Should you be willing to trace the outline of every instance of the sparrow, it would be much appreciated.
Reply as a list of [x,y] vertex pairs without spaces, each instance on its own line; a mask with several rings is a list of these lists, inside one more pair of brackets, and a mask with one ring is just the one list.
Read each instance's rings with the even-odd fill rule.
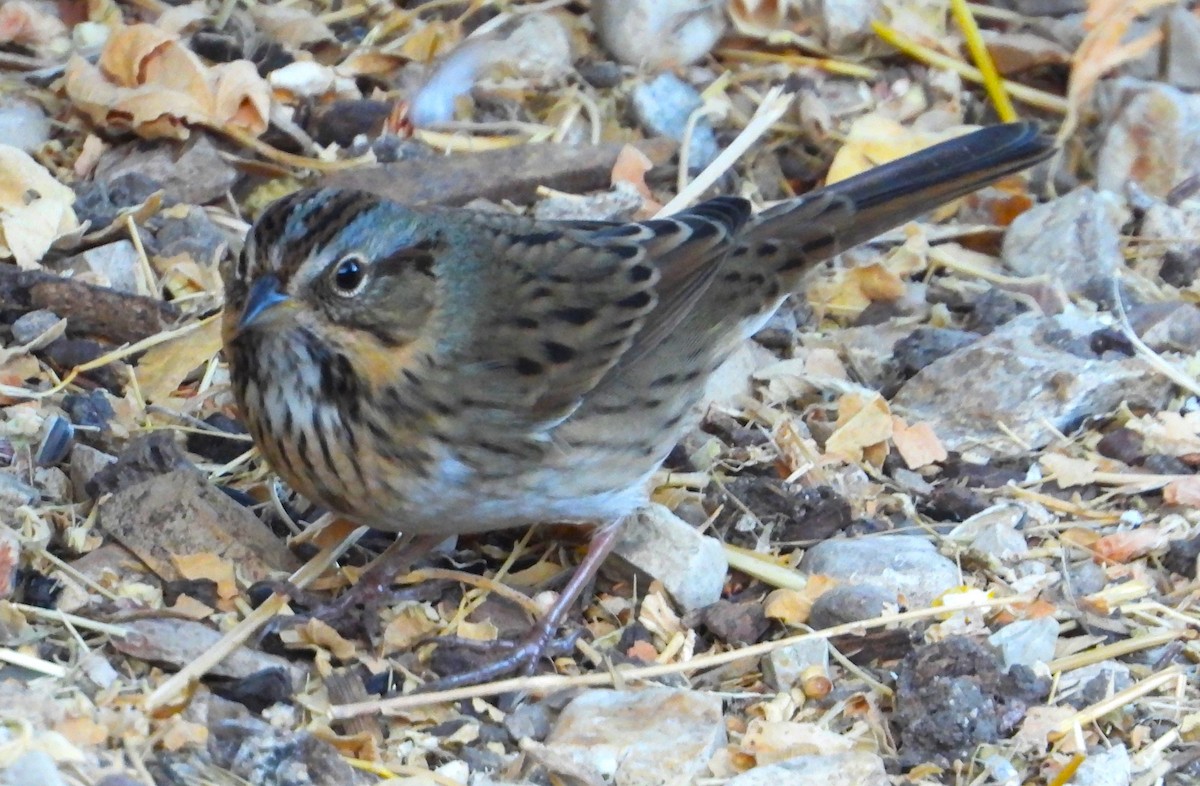
[[648,496],[650,479],[682,434],[697,423],[707,379],[741,342],[756,332],[817,264],[946,203],[1051,156],[1054,144],[1033,123],[1011,123],[974,131],[758,212],[746,199],[722,195],[664,219],[631,222],[543,221],[517,215],[401,204],[358,190],[306,189],[272,203],[255,223],[236,262],[222,270],[226,290],[223,335],[234,394],[255,443],[272,468],[305,497],[358,524],[406,535],[343,598],[384,588],[412,557],[454,534],[484,532],[542,522],[565,522],[596,526],[587,554],[552,608],[530,633],[486,667],[441,683],[463,684],[535,667],[560,622]]

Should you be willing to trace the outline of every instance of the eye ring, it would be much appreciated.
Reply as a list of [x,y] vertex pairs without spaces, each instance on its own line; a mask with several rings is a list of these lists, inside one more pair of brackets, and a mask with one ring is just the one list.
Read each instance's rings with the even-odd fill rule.
[[361,292],[367,282],[367,262],[360,254],[349,254],[338,261],[331,269],[330,280],[334,293],[344,297],[351,297]]

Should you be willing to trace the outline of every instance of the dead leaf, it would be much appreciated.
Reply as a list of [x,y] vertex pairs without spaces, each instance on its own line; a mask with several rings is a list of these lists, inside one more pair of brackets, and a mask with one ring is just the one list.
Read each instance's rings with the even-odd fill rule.
[[755,757],[756,763],[760,766],[806,755],[823,755],[846,752],[854,749],[854,742],[849,738],[828,730],[817,724],[788,721],[769,721],[762,718],[754,718],[749,724],[740,744],[742,751]]
[[911,470],[947,460],[948,453],[929,423],[921,422],[910,426],[901,418],[893,416],[893,426],[892,441],[901,457]]
[[1097,469],[1095,463],[1086,459],[1069,457],[1061,454],[1046,454],[1039,459],[1039,463],[1052,477],[1059,487],[1064,488],[1085,485],[1094,482]]
[[280,638],[287,647],[295,649],[304,648],[328,651],[336,660],[349,661],[355,654],[354,644],[341,636],[333,627],[318,619],[314,618],[308,620],[302,625],[293,626],[280,631]]
[[384,630],[383,639],[384,655],[408,651],[414,648],[416,644],[431,634],[438,627],[437,614],[429,604],[410,603],[402,607],[393,619],[389,621]]
[[1166,504],[1193,507],[1200,507],[1200,476],[1186,476],[1170,482],[1163,488],[1163,500]]
[[1151,526],[1144,526],[1138,529],[1118,532],[1103,536],[1093,544],[1092,549],[1098,559],[1113,563],[1126,563],[1165,546],[1168,539],[1161,531]]
[[198,328],[187,333],[157,345],[146,351],[135,369],[135,374],[142,396],[148,401],[161,402],[170,397],[193,370],[209,361],[222,347],[220,319],[211,319]]
[[97,66],[76,55],[67,63],[65,85],[68,98],[97,124],[119,130],[129,130],[145,138],[188,138],[191,124],[236,129],[256,136],[266,130],[270,103],[270,89],[253,64],[244,60],[207,66],[173,34],[149,24],[138,24],[118,29],[108,39]]
[[0,43],[23,46],[45,55],[64,54],[70,47],[67,27],[58,17],[45,11],[46,6],[40,6],[21,0],[10,0],[0,5]]
[[633,187],[646,201],[645,210],[652,203],[658,206],[651,212],[656,213],[662,206],[656,203],[650,190],[645,181],[645,176],[653,167],[653,163],[649,157],[635,147],[627,144],[620,150],[612,170],[611,181],[613,185],[623,182]]
[[201,553],[171,555],[171,561],[182,577],[188,580],[210,580],[216,584],[218,597],[228,600],[237,596],[238,592],[233,563],[211,552]]
[[55,240],[76,230],[79,226],[73,207],[75,196],[70,188],[58,182],[51,173],[28,154],[18,148],[0,144],[0,257],[13,257],[19,267],[26,270],[38,268],[38,263]]
[[866,448],[886,442],[893,435],[893,422],[887,402],[877,394],[869,398],[857,393],[843,395],[838,403],[837,428],[827,441],[825,448],[827,453],[831,453],[850,461],[862,461]]
[[897,121],[879,114],[871,113],[858,118],[851,126],[846,138],[846,142],[835,155],[826,178],[827,183],[832,184],[939,143],[975,130],[975,126],[957,126],[938,132],[923,131],[902,125]]

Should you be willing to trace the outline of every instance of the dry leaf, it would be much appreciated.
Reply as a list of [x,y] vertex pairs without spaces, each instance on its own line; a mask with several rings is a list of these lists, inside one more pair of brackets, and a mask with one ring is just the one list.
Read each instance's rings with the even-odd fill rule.
[[135,374],[142,396],[148,401],[161,402],[170,397],[193,370],[209,361],[220,349],[222,344],[220,319],[210,319],[196,329],[157,345],[146,351],[138,363]]
[[760,38],[765,38],[783,29],[792,6],[796,4],[793,0],[728,0],[728,13],[736,28],[742,34]]
[[68,62],[65,75],[66,93],[73,103],[99,125],[131,131],[145,138],[188,138],[190,125],[208,125],[220,128],[229,127],[257,135],[266,130],[270,103],[270,89],[251,62],[242,60],[207,67],[173,34],[149,24],[138,24],[118,29],[107,41],[97,66],[77,55]]
[[78,229],[79,224],[72,207],[75,197],[71,189],[57,181],[52,174],[25,152],[17,148],[0,144],[0,257],[12,257],[21,269],[36,269],[40,260],[55,240]]
[[45,55],[65,54],[70,48],[67,26],[56,16],[45,11],[45,6],[40,7],[23,0],[8,0],[0,5],[0,43],[27,47]]
[[397,614],[387,625],[384,630],[383,641],[384,655],[412,650],[417,643],[429,636],[438,627],[437,614],[429,604],[410,603],[401,608]]
[[1163,489],[1163,499],[1166,504],[1193,507],[1200,507],[1200,476],[1186,476],[1168,483]]
[[975,130],[975,126],[957,126],[938,132],[920,131],[879,114],[867,114],[854,121],[847,135],[846,143],[835,155],[826,178],[827,183],[831,184],[848,178],[933,145]]
[[1138,529],[1118,532],[1103,536],[1092,545],[1092,550],[1097,557],[1107,562],[1126,563],[1165,546],[1169,538],[1153,526],[1145,526]]
[[884,264],[875,263],[842,271],[830,282],[817,282],[809,288],[807,296],[810,302],[831,314],[846,318],[856,317],[874,301],[888,302],[896,300],[903,296],[906,290],[906,285],[903,279]]
[[314,618],[308,620],[303,624],[284,629],[280,633],[280,638],[288,648],[307,648],[327,651],[335,658],[342,661],[349,661],[355,654],[354,644],[344,638],[332,627],[319,619]]
[[763,605],[764,613],[767,618],[778,620],[786,624],[797,625],[807,622],[814,600],[812,593],[785,588],[772,591],[765,600]]
[[1039,463],[1047,473],[1051,475],[1059,487],[1064,488],[1085,485],[1094,482],[1097,468],[1094,462],[1080,458],[1074,458],[1059,454],[1046,454],[1039,459]]
[[336,41],[336,37],[330,27],[309,11],[301,7],[256,3],[250,7],[249,13],[256,24],[268,38],[290,49],[299,49],[315,43]]
[[843,395],[838,403],[837,428],[827,441],[825,448],[827,453],[835,454],[849,461],[859,461],[863,459],[865,449],[886,442],[893,434],[892,417],[886,401],[877,394],[869,398],[857,393]]
[[948,453],[929,423],[921,422],[909,427],[903,419],[893,416],[893,426],[892,441],[901,457],[911,470],[947,460]]
[[236,597],[238,593],[233,563],[210,552],[184,555],[171,555],[171,561],[182,577],[188,580],[210,580],[216,584],[218,597],[226,600]]

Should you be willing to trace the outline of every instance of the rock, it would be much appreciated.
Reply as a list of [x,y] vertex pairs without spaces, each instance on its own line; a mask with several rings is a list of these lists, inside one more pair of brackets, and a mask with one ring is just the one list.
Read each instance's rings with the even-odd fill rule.
[[[725,642],[737,645],[748,645],[757,643],[770,626],[770,621],[766,618],[762,603],[757,600],[734,602],[722,599],[711,605],[699,610],[694,615],[709,633]],[[686,623],[690,625],[692,621],[690,616]]]
[[1082,709],[1111,697],[1114,694],[1131,686],[1133,682],[1130,669],[1126,664],[1116,661],[1109,660],[1091,664],[1065,673],[1060,676],[1056,693],[1061,701],[1077,709]]
[[946,328],[920,327],[904,338],[896,342],[893,348],[893,360],[902,379],[908,379],[936,360],[973,343],[980,337],[977,333]]
[[[700,95],[694,87],[670,73],[663,73],[650,82],[637,85],[631,95],[633,111],[637,121],[648,134],[654,136],[664,136],[677,142],[683,141],[691,114],[704,103]],[[694,126],[688,153],[688,168],[692,171],[703,169],[717,156],[718,148],[715,133],[710,123],[704,118],[700,118]]]
[[828,677],[829,645],[827,639],[810,639],[770,652],[763,664],[764,674],[769,683],[778,691],[788,691],[814,672]]
[[799,4],[805,17],[813,20],[818,37],[832,53],[860,53],[875,37],[871,27],[872,20],[878,19],[883,11],[883,4],[877,0],[805,0]]
[[100,283],[120,292],[131,294],[142,294],[142,283],[141,264],[136,249],[131,241],[121,240],[116,242],[90,249],[65,260],[56,267],[61,270],[72,271],[78,274],[90,274],[100,279]]
[[1121,229],[1128,216],[1117,195],[1081,187],[1060,198],[1031,208],[1013,221],[1005,236],[1002,249],[1002,259],[1007,266],[1020,276],[1046,276],[1062,285],[1070,293],[1079,293],[1092,278],[1110,277],[1125,264],[1121,246]]
[[1077,770],[1069,782],[1070,786],[1129,786],[1132,776],[1132,764],[1125,745],[1121,742],[1108,749],[1089,754]]
[[895,320],[880,324],[831,330],[826,336],[816,335],[804,337],[807,346],[827,346],[836,349],[863,384],[880,390],[894,381],[893,372],[895,365],[893,361],[895,345],[911,334],[915,328],[910,324],[905,324],[906,320]]
[[721,542],[711,537],[705,536],[661,505],[652,504],[638,512],[635,520],[626,525],[613,554],[635,571],[661,582],[674,601],[685,611],[698,610],[719,600],[728,566]]
[[[1097,156],[1097,183],[1099,188],[1121,193],[1128,181],[1133,181],[1149,194],[1162,198],[1167,196],[1174,187],[1189,177],[1200,174],[1200,95],[1190,94],[1166,84],[1123,78],[1110,83],[1108,93],[1114,115]],[[1066,246],[1065,237],[1059,237],[1059,242]]]
[[[1130,314],[1130,320],[1139,336],[1154,350],[1160,352],[1180,352],[1190,355],[1200,350],[1200,308],[1193,303],[1175,302],[1135,307]],[[1200,233],[1200,227],[1196,230]]]
[[1053,659],[1058,636],[1059,626],[1054,617],[1043,617],[1038,619],[1014,621],[989,636],[988,641],[1000,651],[1001,659],[1005,669],[1011,668],[1015,663],[1032,668],[1039,664],[1047,664]]
[[848,752],[839,754],[801,756],[748,770],[727,781],[726,786],[888,786],[891,782],[885,771],[883,760],[876,754],[864,752]]
[[824,541],[811,548],[801,560],[799,567],[803,573],[825,575],[847,584],[872,586],[890,593],[892,602],[903,597],[903,604],[913,608],[927,607],[942,594],[960,583],[959,570],[953,562],[939,554],[931,543],[921,537],[904,535],[847,540],[843,539]]
[[751,395],[754,387],[754,376],[756,372],[778,361],[778,356],[755,341],[743,341],[707,380],[704,399],[705,407],[714,407],[741,410],[741,397]]
[[0,139],[4,139],[4,144],[17,148],[27,153],[34,153],[50,138],[51,126],[50,120],[40,106],[34,102],[9,94],[0,99]]
[[[40,491],[19,478],[11,471],[0,471],[0,511],[12,511],[19,507],[33,504],[39,500],[41,496]],[[9,520],[6,512],[5,520]]]
[[223,159],[211,138],[206,133],[194,132],[188,142],[179,147],[159,141],[153,144],[132,143],[113,150],[101,157],[95,175],[96,181],[112,181],[124,175],[135,173],[160,183],[165,190],[168,201],[199,205],[206,204],[222,197],[236,183],[239,176],[237,170]]
[[809,625],[815,629],[829,628],[846,623],[877,618],[882,615],[887,604],[896,602],[895,594],[879,587],[867,585],[853,585],[849,586],[836,587],[822,594],[813,604],[809,618]]
[[39,309],[27,312],[13,321],[10,327],[14,343],[23,345],[29,343],[42,336],[50,329],[59,322],[59,317],[49,310]]
[[692,63],[708,53],[723,34],[726,24],[723,4],[705,0],[593,0],[591,13],[598,38],[605,49],[625,64],[657,70],[667,69]]
[[17,573],[21,560],[21,545],[19,537],[15,531],[7,527],[0,527],[0,601],[12,599],[17,587],[18,579]]
[[1163,557],[1163,564],[1168,570],[1194,580],[1197,576],[1197,564],[1200,557],[1200,534],[1190,538],[1178,539],[1170,541],[1167,552]]
[[140,558],[160,576],[168,580],[181,578],[173,560],[184,555],[213,553],[237,565],[239,572],[251,582],[275,577],[275,571],[291,571],[298,567],[298,562],[262,521],[205,480],[199,473],[189,470],[176,470],[119,488],[99,504],[99,522],[102,529]]
[[[948,451],[967,451],[977,460],[1018,456],[1051,443],[1062,432],[1070,432],[1086,417],[1110,412],[1123,403],[1157,409],[1168,401],[1172,387],[1138,358],[1098,359],[1086,348],[1088,335],[1098,327],[1095,323],[1081,322],[1067,314],[1047,319],[1031,314],[1016,318],[990,335],[927,366],[902,386],[891,402],[893,411],[912,422],[927,421]],[[1006,432],[1011,432],[1023,445],[1013,441]]]
[[921,762],[934,762],[944,767],[955,761],[968,761],[980,744],[997,742],[1021,722],[1028,707],[1042,700],[1048,695],[1050,683],[1048,679],[1034,677],[1028,669],[1019,665],[1003,672],[995,650],[968,637],[958,636],[915,650],[904,659],[898,676],[893,721],[899,732],[900,765],[907,768]]
[[1019,505],[999,504],[973,515],[952,530],[947,537],[959,542],[969,543],[971,547],[998,560],[1007,560],[1019,558],[1028,552],[1028,546],[1024,537],[1017,529],[1026,515]]
[[265,722],[247,717],[209,718],[207,750],[215,765],[227,770],[233,775],[257,786],[365,786],[367,778],[349,765],[334,746],[306,731],[295,732],[273,728]]
[[81,502],[90,499],[87,490],[88,484],[101,470],[117,461],[117,457],[87,445],[77,443],[72,447],[69,465],[69,477],[71,481],[74,501]]
[[550,711],[544,702],[523,703],[514,710],[506,715],[503,722],[505,728],[514,741],[519,741],[526,738],[537,740],[543,740],[550,733]]
[[37,749],[27,751],[0,772],[0,784],[10,784],[14,786],[35,785],[40,786],[66,786],[66,782],[59,772],[53,757],[45,751]]
[[149,224],[153,229],[158,246],[157,255],[163,259],[185,254],[201,264],[211,264],[228,242],[228,238],[213,222],[202,208],[192,206],[180,217],[158,215]]
[[664,688],[641,690],[593,690],[582,693],[567,705],[545,744],[547,754],[571,764],[612,786],[654,786],[665,783],[690,783],[708,773],[706,763],[726,739],[721,700],[715,696],[693,691]]
[[1157,275],[1170,285],[1186,289],[1192,282],[1200,266],[1200,247],[1190,239],[1200,235],[1200,210],[1195,209],[1195,202],[1186,202],[1180,207],[1144,195],[1149,204],[1141,207],[1142,217],[1138,235],[1144,241],[1151,241],[1156,253],[1139,255],[1130,261],[1135,270],[1151,277]]

